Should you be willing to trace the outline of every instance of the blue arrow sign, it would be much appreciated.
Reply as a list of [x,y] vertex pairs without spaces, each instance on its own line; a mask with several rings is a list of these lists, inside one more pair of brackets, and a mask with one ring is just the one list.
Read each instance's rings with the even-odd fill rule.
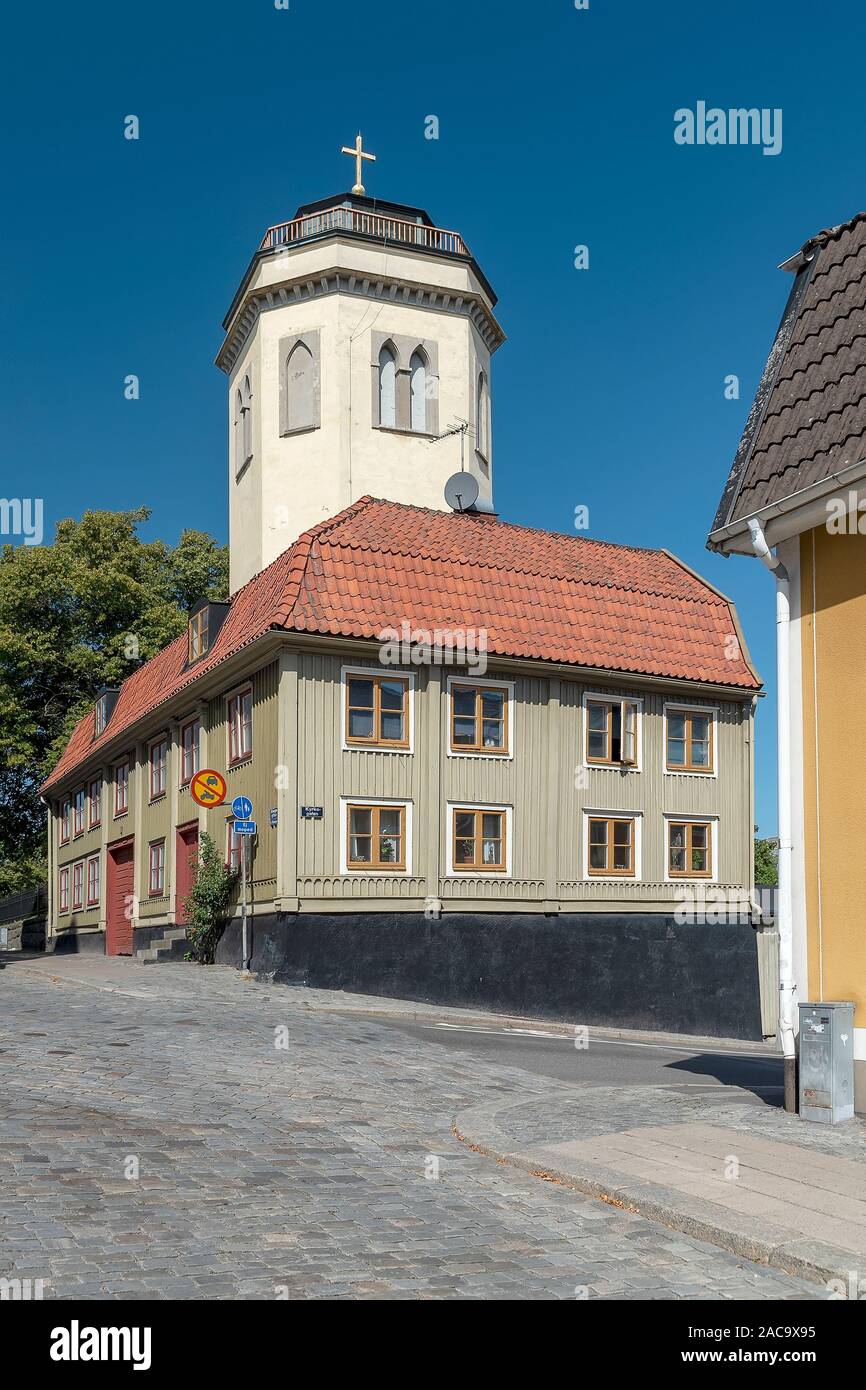
[[255,836],[257,833],[257,825],[254,820],[244,819],[234,820],[233,828],[236,835]]
[[239,795],[232,800],[232,812],[235,817],[240,820],[249,820],[253,814],[253,805],[251,800],[247,796]]

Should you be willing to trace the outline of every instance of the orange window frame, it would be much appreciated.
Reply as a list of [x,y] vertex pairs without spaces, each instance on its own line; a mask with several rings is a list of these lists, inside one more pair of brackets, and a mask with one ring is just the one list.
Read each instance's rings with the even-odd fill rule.
[[[712,712],[708,710],[692,709],[688,707],[668,706],[665,713],[665,765],[668,772],[689,772],[712,776],[715,771],[715,750],[714,727],[715,722]],[[693,718],[706,719],[708,727],[707,739],[708,747],[708,760],[707,765],[692,763]],[[685,722],[684,737],[684,748],[685,760],[682,764],[670,763],[670,718],[671,714],[683,717]]]
[[[636,767],[638,760],[638,729],[639,707],[636,701],[626,699],[622,700],[595,698],[588,698],[585,702],[585,759],[588,766],[619,766]],[[589,710],[594,707],[605,710],[605,730],[606,749],[604,757],[595,757],[590,755],[590,733],[601,733],[602,729],[591,729]],[[620,757],[616,761],[613,757],[613,713],[616,708],[620,708]],[[632,734],[634,742],[633,757],[627,759],[624,755],[627,732],[626,728],[629,711],[634,722]]]
[[[589,816],[587,828],[587,873],[589,877],[616,878],[636,878],[636,818],[623,816]],[[615,840],[614,826],[618,824],[626,824],[631,828],[628,845],[630,862],[628,869],[620,869],[613,867]],[[593,824],[604,824],[606,828],[606,837],[604,842],[606,863],[605,868],[597,868],[592,865],[591,852],[593,847],[599,847],[601,842],[593,842],[592,835]],[[616,847],[623,848],[621,841]]]
[[[505,873],[507,869],[507,813],[497,808],[469,807],[453,807],[451,833],[452,868],[458,872],[474,872]],[[500,859],[494,863],[483,863],[483,841],[492,839],[500,842]],[[473,817],[473,836],[457,836],[457,818],[460,814]],[[497,816],[499,820],[499,836],[484,836],[483,831],[483,816]],[[457,859],[457,845],[458,839],[466,843],[471,839],[473,843],[473,862]]]
[[[711,822],[681,818],[667,820],[667,858],[668,876],[673,879],[711,878],[713,874],[713,827]],[[686,868],[676,871],[672,866],[672,856],[675,848],[684,851]],[[700,870],[690,867],[695,848],[705,854],[706,869]],[[672,832],[676,827],[685,829],[684,845],[675,847],[671,843]],[[693,840],[693,832],[696,827],[705,832],[705,845],[694,847]]]
[[[450,752],[455,753],[481,753],[492,756],[510,756],[510,739],[509,690],[503,687],[456,680],[451,686],[450,697]],[[493,717],[483,715],[483,698],[485,694],[494,694],[502,697],[503,711],[501,719],[495,720],[502,725],[502,746],[485,745],[483,741],[483,722],[493,722]],[[458,719],[474,719],[475,729],[475,739],[473,743],[456,743],[455,738],[455,724]],[[459,691],[474,691],[474,711],[472,715],[456,715],[455,693]]]
[[[348,802],[346,808],[346,843],[345,848],[347,869],[394,871],[406,871],[406,807],[402,805],[394,805],[354,802]],[[370,860],[354,860],[351,855],[352,827],[352,811],[371,812],[371,856]],[[384,860],[380,858],[380,852],[382,833],[380,829],[382,811],[389,813],[397,812],[399,819],[398,835],[400,844],[400,854],[397,860]],[[367,838],[366,834],[360,837],[356,834],[355,838]]]
[[[248,686],[226,698],[226,712],[228,743],[228,765],[233,766],[252,758],[253,750],[253,697],[252,686]],[[249,718],[244,717],[245,701],[249,702]]]
[[188,635],[188,664],[196,661],[208,651],[208,608],[203,608],[189,620]]
[[[407,677],[385,675],[380,673],[355,671],[346,674],[344,716],[345,741],[348,746],[409,749],[409,681]],[[402,719],[404,735],[400,740],[387,739],[382,734],[382,722],[381,687],[383,682],[403,685]],[[359,706],[351,704],[351,685],[352,681],[371,681],[373,685],[373,729],[370,737],[351,736],[350,727],[350,710],[355,709],[369,710],[369,706]]]

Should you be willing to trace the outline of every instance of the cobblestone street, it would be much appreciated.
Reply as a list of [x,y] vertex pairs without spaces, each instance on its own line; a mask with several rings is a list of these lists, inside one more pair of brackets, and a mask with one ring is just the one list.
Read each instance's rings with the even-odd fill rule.
[[302,991],[243,982],[233,971],[176,965],[145,967],[119,959],[95,963],[87,984],[89,962],[12,964],[0,972],[0,1193],[0,1277],[45,1279],[50,1298],[390,1298],[562,1299],[591,1298],[815,1299],[822,1290],[473,1153],[452,1136],[451,1121],[463,1109],[515,1095],[538,1102],[561,1083],[436,1048],[371,1019],[305,1009]]

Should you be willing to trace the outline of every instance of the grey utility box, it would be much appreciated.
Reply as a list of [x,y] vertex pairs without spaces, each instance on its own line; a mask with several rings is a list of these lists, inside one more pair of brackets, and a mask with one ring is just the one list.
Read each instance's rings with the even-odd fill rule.
[[819,1004],[803,1003],[799,1004],[800,1044],[799,1073],[799,1101],[801,1118],[824,1123],[838,1123],[854,1116],[853,1064],[854,1042],[853,1016],[855,1005],[851,1002],[828,1002]]

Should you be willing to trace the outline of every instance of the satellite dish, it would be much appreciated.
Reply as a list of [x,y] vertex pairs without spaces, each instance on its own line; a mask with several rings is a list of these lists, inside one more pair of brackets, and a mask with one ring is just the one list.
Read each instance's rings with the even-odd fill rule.
[[474,475],[465,471],[454,473],[447,481],[444,490],[445,500],[453,511],[465,511],[471,509],[477,501],[479,493],[479,484]]

